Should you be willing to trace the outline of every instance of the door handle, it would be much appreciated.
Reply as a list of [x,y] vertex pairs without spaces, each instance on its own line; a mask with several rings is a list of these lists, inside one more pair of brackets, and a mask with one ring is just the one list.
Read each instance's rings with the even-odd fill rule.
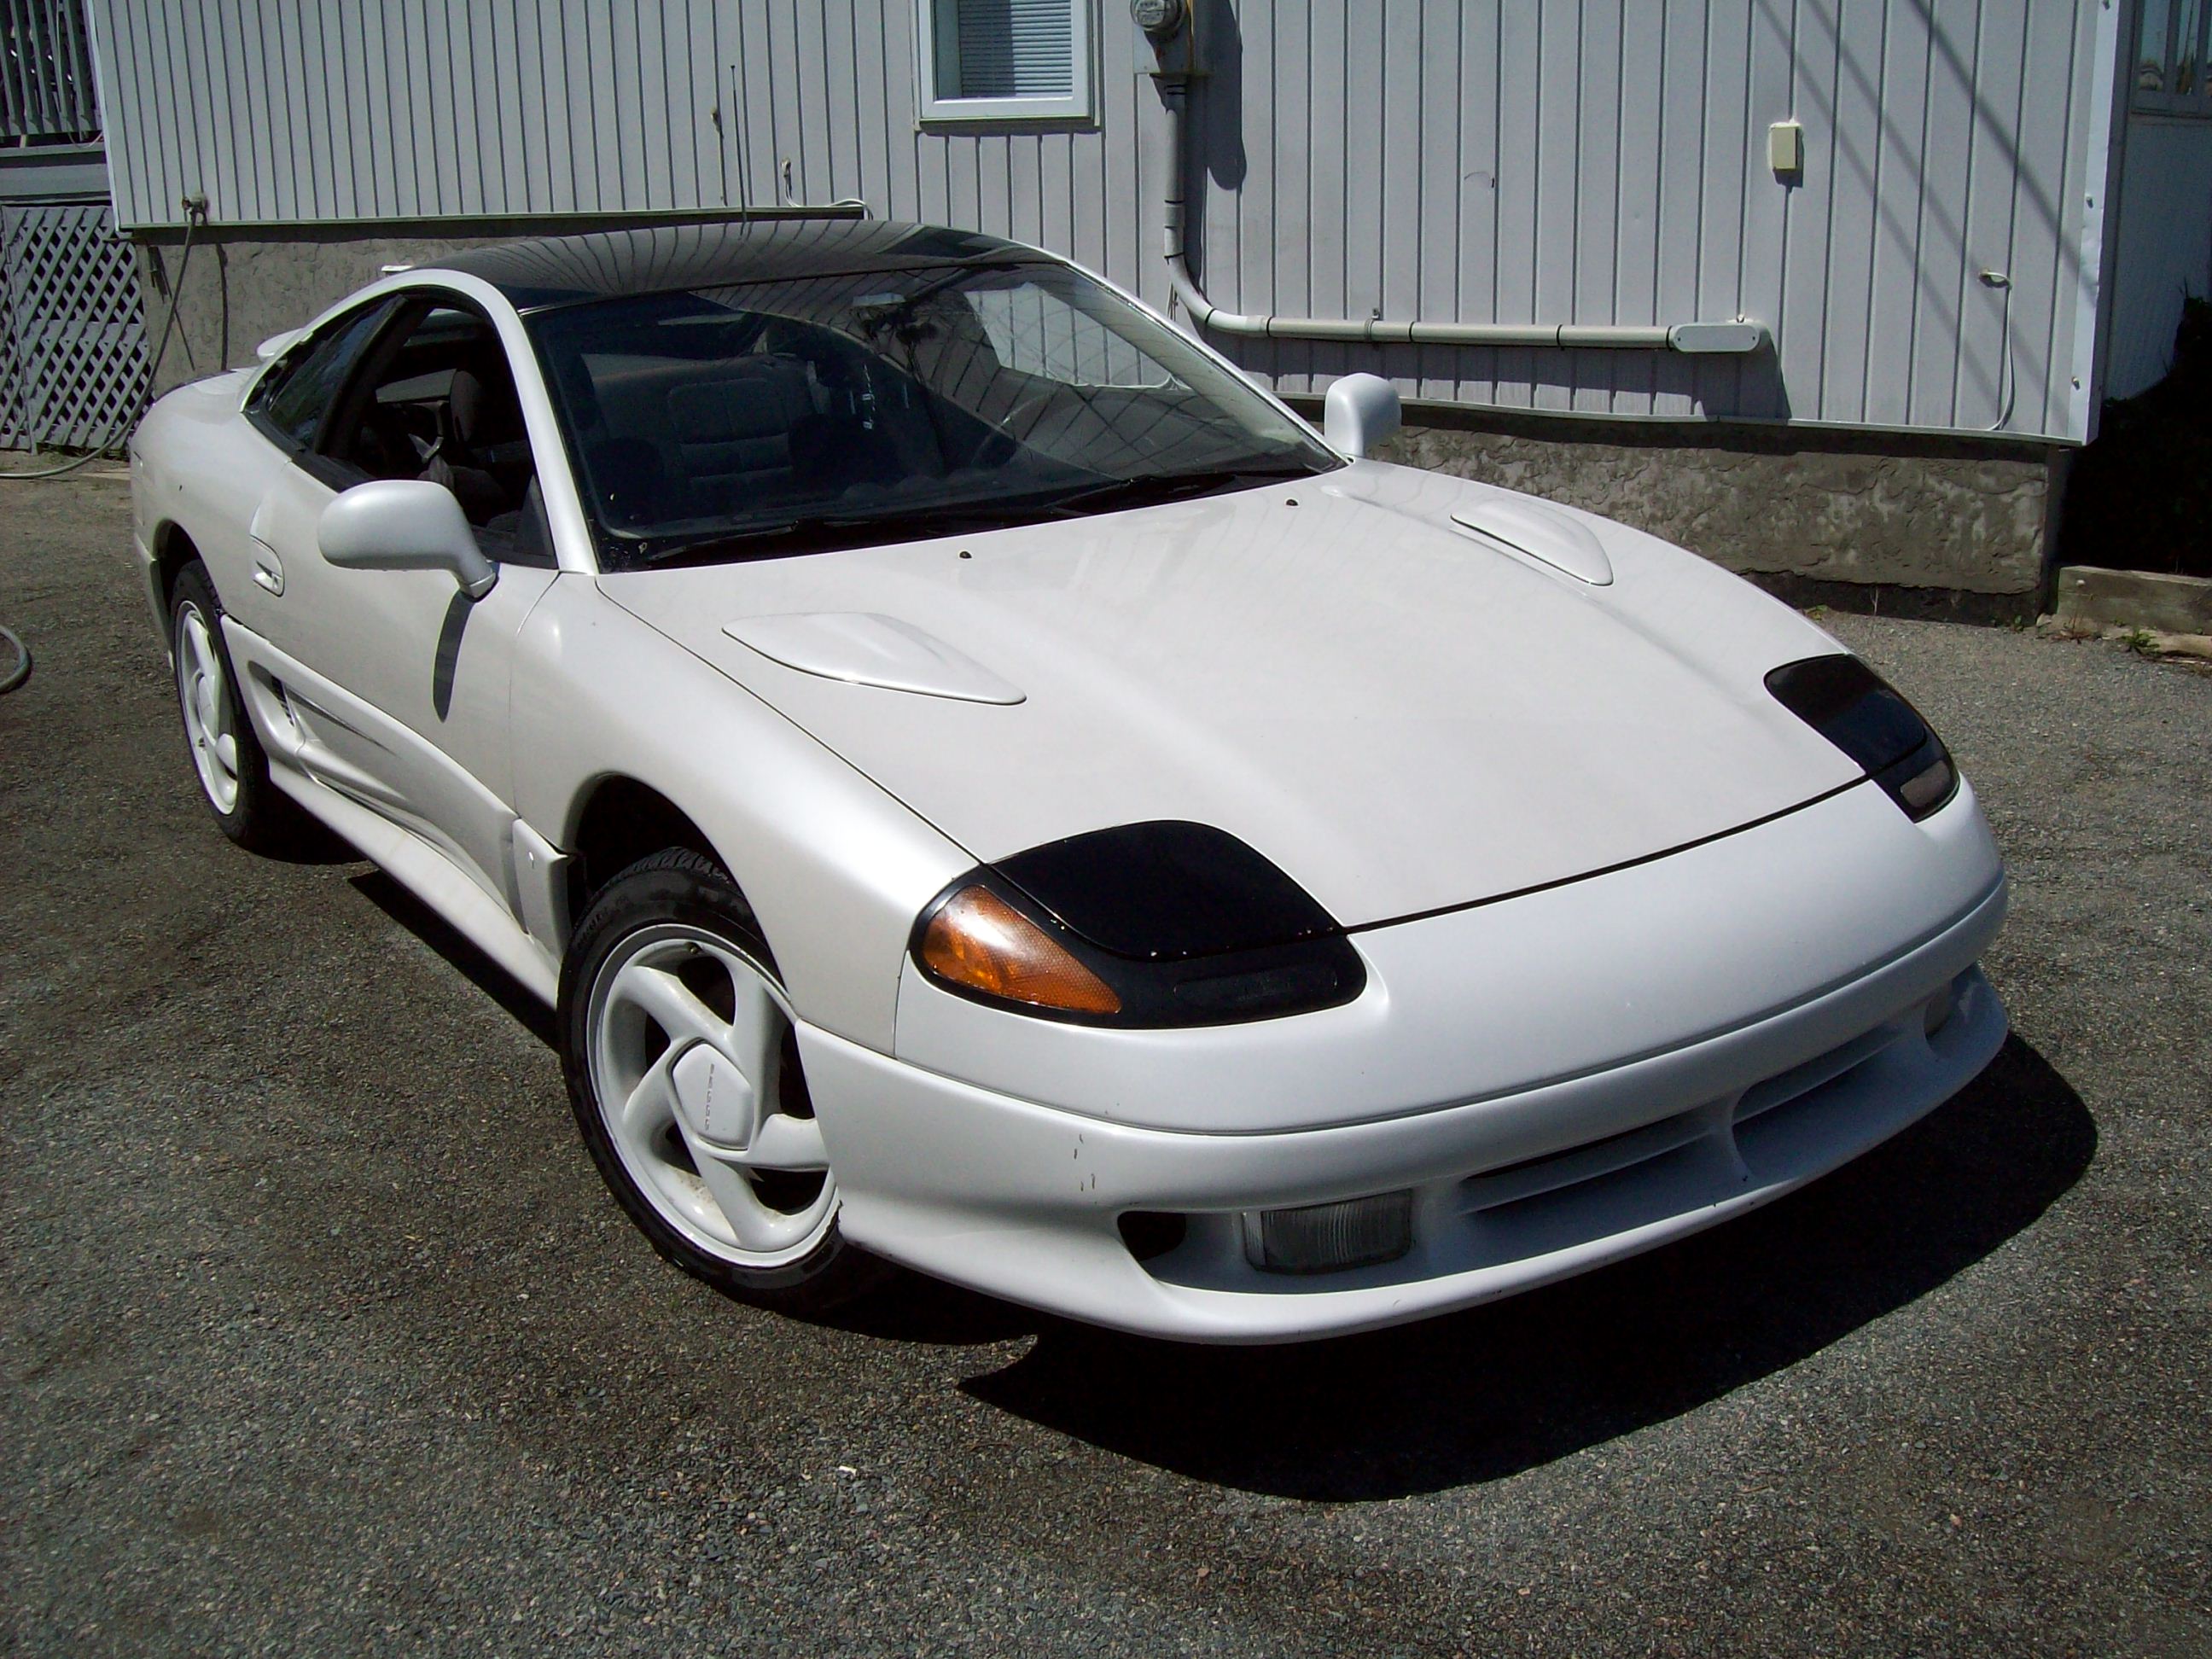
[[275,551],[264,544],[255,541],[252,552],[253,565],[252,576],[254,581],[274,596],[281,596],[284,591],[284,577],[282,563]]

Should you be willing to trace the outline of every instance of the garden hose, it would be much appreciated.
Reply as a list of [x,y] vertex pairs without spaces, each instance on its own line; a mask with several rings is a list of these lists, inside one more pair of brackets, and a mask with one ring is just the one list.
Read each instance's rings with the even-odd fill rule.
[[[177,278],[169,286],[169,301],[162,329],[148,362],[147,373],[149,387],[164,355],[174,325],[198,229],[205,221],[207,208],[204,197],[184,198],[186,223]],[[61,477],[97,460],[121,456],[127,444],[126,437],[58,466],[27,471],[0,471],[0,480],[13,479],[33,480]],[[24,657],[26,673],[28,660],[27,653]],[[0,685],[0,690],[12,688]]]
[[14,690],[28,680],[32,667],[31,653],[17,635],[4,626],[0,626],[0,641],[13,651],[15,659],[12,666],[0,675],[0,696]]

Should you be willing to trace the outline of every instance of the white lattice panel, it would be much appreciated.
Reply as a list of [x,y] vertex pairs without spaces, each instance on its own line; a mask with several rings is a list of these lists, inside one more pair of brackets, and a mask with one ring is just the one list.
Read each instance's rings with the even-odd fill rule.
[[106,204],[17,205],[0,207],[0,305],[4,305],[6,352],[0,362],[0,442],[13,447],[97,448],[116,442],[131,428],[144,405],[149,368],[142,303],[131,248],[114,234],[111,210]]

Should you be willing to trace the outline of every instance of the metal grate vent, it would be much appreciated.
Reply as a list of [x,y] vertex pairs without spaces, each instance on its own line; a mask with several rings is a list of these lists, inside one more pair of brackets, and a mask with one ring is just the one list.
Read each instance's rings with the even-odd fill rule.
[[91,56],[83,16],[77,0],[0,0],[0,137],[15,143],[89,142],[100,135]]
[[100,449],[118,441],[132,427],[144,404],[149,370],[139,287],[131,247],[114,233],[111,209],[105,204],[0,206],[0,310],[4,310],[5,352],[0,358],[0,446]]

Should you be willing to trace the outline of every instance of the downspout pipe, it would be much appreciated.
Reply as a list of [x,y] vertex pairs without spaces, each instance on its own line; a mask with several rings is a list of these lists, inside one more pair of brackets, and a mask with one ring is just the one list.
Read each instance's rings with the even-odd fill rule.
[[1463,346],[1668,350],[1688,354],[1746,354],[1759,350],[1769,342],[1765,325],[1750,319],[1644,325],[1468,324],[1383,319],[1328,319],[1233,313],[1210,302],[1188,267],[1185,248],[1187,156],[1185,150],[1188,78],[1162,75],[1157,79],[1169,119],[1163,248],[1173,295],[1200,328],[1248,337]]

